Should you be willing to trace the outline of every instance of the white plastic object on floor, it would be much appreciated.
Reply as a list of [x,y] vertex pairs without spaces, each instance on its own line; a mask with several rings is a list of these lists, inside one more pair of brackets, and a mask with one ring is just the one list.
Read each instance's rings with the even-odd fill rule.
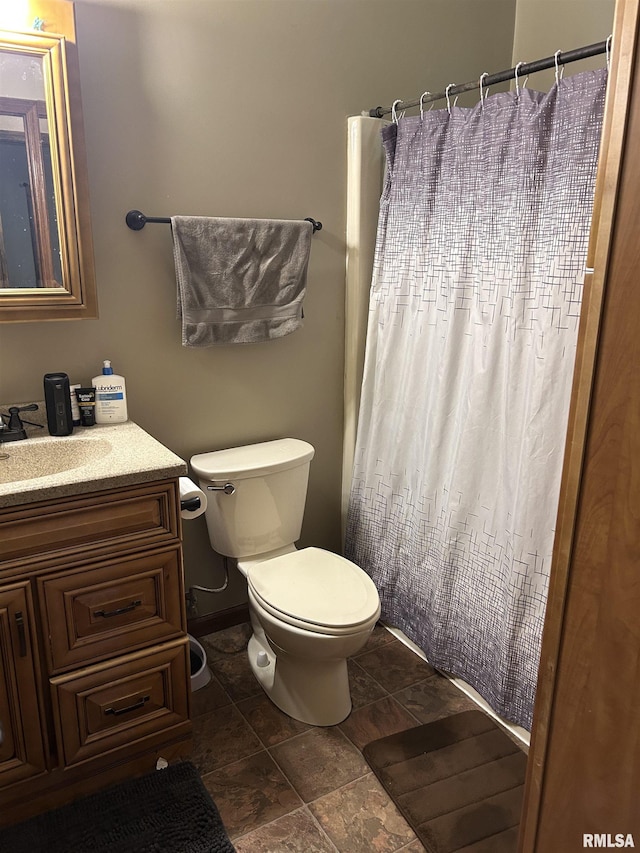
[[212,675],[207,663],[206,652],[200,643],[192,636],[188,634],[190,646],[190,659],[194,656],[199,660],[199,666],[191,674],[191,691],[193,692],[205,686],[210,682]]

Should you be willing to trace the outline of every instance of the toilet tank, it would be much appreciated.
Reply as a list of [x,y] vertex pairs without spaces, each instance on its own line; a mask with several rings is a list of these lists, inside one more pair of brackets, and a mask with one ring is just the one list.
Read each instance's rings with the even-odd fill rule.
[[[300,536],[306,498],[310,462],[314,454],[314,447],[303,440],[289,438],[198,454],[191,458],[191,466],[208,498],[205,516],[211,545],[214,550],[223,555],[238,558],[256,556],[293,544]],[[229,483],[235,487],[233,494],[207,489],[211,485],[222,487]]]

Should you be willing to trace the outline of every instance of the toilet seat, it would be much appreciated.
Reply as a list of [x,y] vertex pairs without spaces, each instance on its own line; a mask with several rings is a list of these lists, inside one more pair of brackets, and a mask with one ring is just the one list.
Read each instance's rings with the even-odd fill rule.
[[377,619],[380,613],[380,603],[377,590],[371,578],[359,567],[345,558],[322,549],[311,547],[280,556],[252,565],[247,578],[250,593],[256,604],[282,622],[316,633],[336,636],[358,632]]

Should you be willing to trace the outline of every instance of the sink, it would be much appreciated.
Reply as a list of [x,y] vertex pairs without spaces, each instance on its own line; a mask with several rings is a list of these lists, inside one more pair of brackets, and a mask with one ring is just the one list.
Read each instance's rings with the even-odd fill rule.
[[46,438],[7,443],[0,443],[0,484],[4,484],[35,479],[60,474],[66,471],[84,466],[104,457],[112,451],[111,441],[98,438],[68,438],[50,439]]

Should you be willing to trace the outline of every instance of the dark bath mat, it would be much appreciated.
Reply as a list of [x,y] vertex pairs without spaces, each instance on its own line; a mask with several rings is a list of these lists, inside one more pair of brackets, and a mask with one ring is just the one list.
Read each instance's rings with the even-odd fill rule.
[[364,747],[364,756],[385,788],[429,853],[516,853],[517,842],[527,758],[514,742],[483,712],[472,710],[379,739]]
[[136,779],[132,779],[0,831],[0,850],[15,853],[234,853],[235,849],[229,839],[216,807],[191,762],[182,762]]

